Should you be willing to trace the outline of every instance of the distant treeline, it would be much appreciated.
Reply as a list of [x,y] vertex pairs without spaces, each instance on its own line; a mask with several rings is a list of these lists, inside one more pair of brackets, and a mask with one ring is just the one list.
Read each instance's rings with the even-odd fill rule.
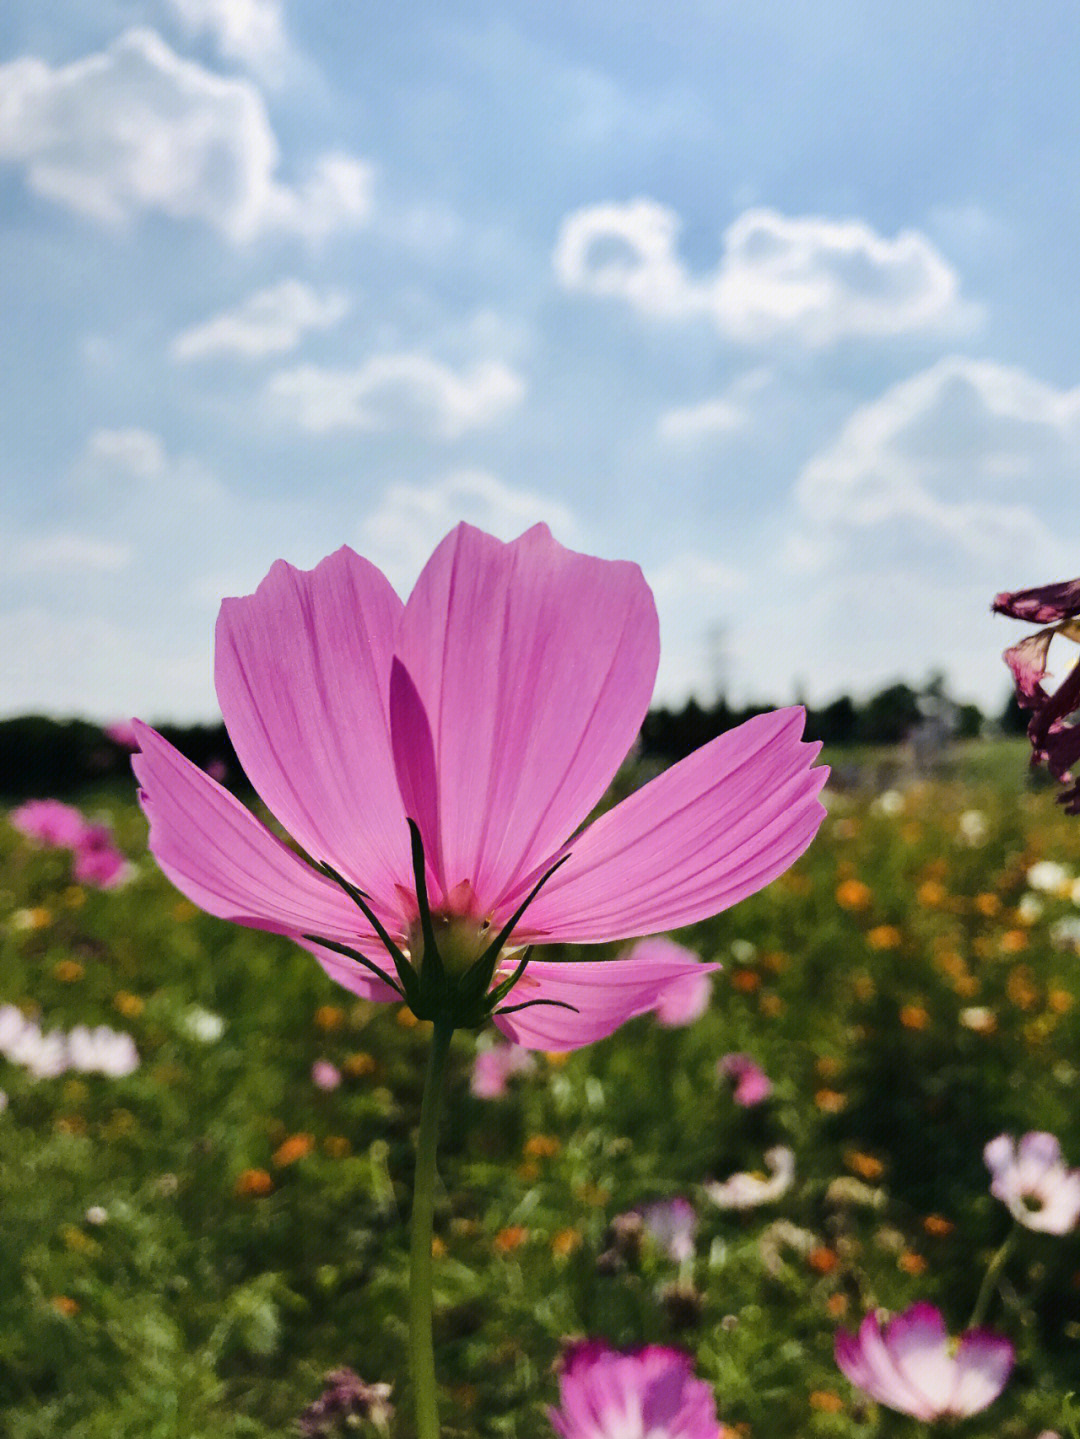
[[[97,785],[132,780],[129,749],[111,739],[100,726],[81,720],[60,721],[43,716],[31,715],[0,721],[0,797],[10,803],[27,797],[69,796]],[[890,685],[860,704],[845,694],[822,708],[808,707],[806,737],[820,739],[830,746],[898,744],[926,717],[928,696],[949,714],[949,726],[957,738],[975,738],[983,732],[987,720],[977,706],[951,704],[938,681],[919,691],[903,683]],[[680,759],[704,743],[772,706],[732,707],[723,699],[707,707],[692,699],[680,709],[655,708],[647,715],[640,738],[644,755],[669,762]],[[186,726],[162,725],[159,731],[194,763],[221,778],[230,787],[241,788],[246,782],[223,724]],[[1023,733],[1027,718],[1011,699],[994,724],[1005,733]]]

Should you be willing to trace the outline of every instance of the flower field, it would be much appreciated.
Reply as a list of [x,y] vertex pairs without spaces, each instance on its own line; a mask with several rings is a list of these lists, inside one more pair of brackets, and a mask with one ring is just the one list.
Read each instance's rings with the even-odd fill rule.
[[[1080,1163],[1080,823],[1055,804],[1053,789],[1028,790],[1024,744],[1001,742],[967,750],[943,778],[915,783],[840,764],[821,834],[791,872],[733,909],[676,935],[702,959],[722,963],[703,1015],[641,1016],[594,1046],[526,1061],[494,1053],[495,1031],[454,1035],[435,1210],[435,1333],[444,1435],[552,1436],[561,1354],[575,1338],[685,1349],[716,1397],[724,1435],[826,1439],[929,1433],[927,1424],[883,1409],[849,1383],[834,1362],[834,1337],[878,1307],[894,1313],[928,1300],[959,1335],[985,1289],[983,1324],[1015,1345],[1016,1365],[1001,1397],[955,1432],[1004,1439],[1071,1432],[1066,1394],[1080,1388],[1080,1241],[1021,1225],[1001,1258],[1014,1221],[991,1189],[983,1148],[999,1134],[1054,1133],[1068,1163]],[[393,1434],[412,1433],[405,1368],[408,1226],[414,1142],[430,1028],[398,1008],[355,1000],[287,939],[222,923],[195,910],[156,870],[132,792],[84,797],[83,811],[107,824],[131,871],[106,887],[75,880],[72,856],[0,824],[0,1007],[0,1091],[0,1432],[8,1439],[213,1439],[291,1435],[335,1368],[393,1385]],[[624,792],[645,777],[626,769],[618,782]]]

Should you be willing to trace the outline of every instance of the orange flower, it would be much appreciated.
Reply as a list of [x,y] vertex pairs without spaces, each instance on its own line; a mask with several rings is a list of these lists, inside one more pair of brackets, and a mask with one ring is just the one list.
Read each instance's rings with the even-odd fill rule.
[[493,1246],[496,1251],[502,1253],[510,1252],[521,1246],[528,1239],[529,1233],[528,1229],[523,1226],[509,1226],[496,1233],[493,1242]]
[[270,1175],[263,1169],[253,1168],[242,1171],[234,1184],[234,1194],[238,1197],[260,1197],[269,1194],[273,1189],[273,1181]]
[[742,993],[751,993],[760,987],[761,981],[760,977],[755,971],[748,969],[736,969],[731,976],[731,985],[738,991]]
[[114,997],[113,1004],[120,1014],[127,1018],[135,1018],[142,1014],[145,1007],[144,1001],[140,996],[125,990],[120,990]]
[[365,1052],[357,1052],[347,1057],[344,1061],[342,1066],[346,1073],[355,1078],[363,1077],[374,1073],[377,1068],[377,1063],[373,1056]]
[[283,1141],[274,1152],[273,1161],[277,1167],[285,1167],[294,1163],[308,1155],[315,1146],[314,1137],[308,1133],[301,1132],[290,1136]]
[[557,1154],[561,1148],[561,1142],[557,1137],[543,1134],[537,1134],[526,1140],[524,1147],[524,1155],[535,1158],[549,1158]]
[[582,1245],[582,1235],[576,1228],[566,1228],[557,1232],[551,1239],[551,1247],[554,1254],[558,1257],[565,1257],[576,1251]]
[[564,1066],[568,1063],[570,1056],[569,1052],[563,1051],[545,1052],[545,1058],[547,1062],[551,1067],[560,1068]]
[[398,1010],[396,1016],[396,1021],[399,1026],[404,1028],[411,1029],[416,1028],[420,1022],[410,1009],[405,1006],[401,1006]]
[[856,878],[849,878],[841,881],[836,890],[835,894],[836,902],[843,908],[851,910],[864,910],[871,904],[873,896],[869,886]]
[[815,1071],[823,1079],[835,1078],[842,1071],[842,1064],[837,1058],[830,1056],[819,1056],[815,1062]]
[[906,1251],[899,1256],[897,1261],[898,1267],[904,1272],[913,1276],[923,1275],[928,1269],[927,1261],[919,1254],[912,1251]]
[[884,1172],[884,1165],[882,1161],[873,1155],[861,1152],[851,1151],[846,1154],[844,1161],[848,1168],[860,1177],[868,1181],[872,1181],[881,1177]]
[[60,961],[54,966],[53,973],[57,980],[64,983],[73,983],[82,979],[85,973],[84,966],[78,961],[71,959],[65,959]]
[[831,1318],[841,1318],[846,1314],[849,1304],[847,1296],[841,1292],[835,1292],[829,1296],[826,1302],[826,1309]]
[[1024,929],[1011,929],[1002,935],[1000,941],[1000,947],[1003,953],[1018,953],[1023,951],[1028,947],[1029,937]]
[[338,1006],[327,1004],[318,1007],[314,1015],[314,1022],[316,1026],[326,1032],[335,1031],[343,1025],[345,1018],[344,1011]]
[[1034,1007],[1038,999],[1038,991],[1035,985],[1034,974],[1028,965],[1019,965],[1010,971],[1006,984],[1006,991],[1010,1001],[1020,1009],[1028,1010]]
[[788,968],[789,958],[783,951],[771,951],[763,954],[760,959],[761,965],[771,973],[776,974],[782,973]]
[[974,900],[974,907],[979,914],[985,917],[994,917],[1001,911],[1002,901],[997,894],[990,892],[984,892],[976,896]]
[[838,1266],[839,1258],[835,1251],[825,1246],[812,1248],[807,1255],[807,1264],[816,1272],[825,1276],[830,1273]]
[[881,950],[898,948],[902,941],[901,931],[893,925],[884,924],[872,928],[867,934],[867,940],[872,948]]
[[447,1252],[447,1244],[437,1235],[433,1235],[431,1242],[431,1252],[434,1259],[444,1258]]
[[944,886],[936,880],[928,879],[919,886],[916,893],[917,900],[921,905],[931,908],[940,906],[945,900],[947,892]]
[[815,1390],[809,1394],[809,1403],[812,1408],[827,1413],[838,1413],[844,1409],[844,1401],[839,1395],[831,1391]]
[[817,1091],[814,1097],[816,1106],[826,1113],[839,1113],[846,1107],[847,1099],[845,1094],[828,1088],[822,1088]]
[[922,1226],[925,1232],[934,1237],[945,1237],[952,1233],[955,1227],[954,1223],[943,1216],[936,1214],[929,1214],[923,1219]]
[[1072,993],[1058,987],[1050,991],[1048,995],[1048,1005],[1055,1013],[1064,1014],[1072,1007],[1074,1001]]
[[907,1004],[901,1007],[899,1014],[900,1021],[903,1027],[914,1030],[925,1030],[930,1023],[930,1016],[926,1009],[917,1004]]
[[65,1317],[71,1318],[79,1312],[80,1307],[77,1301],[66,1295],[55,1295],[50,1300],[51,1307]]
[[785,1010],[785,1004],[781,997],[772,992],[762,995],[759,1004],[760,1011],[768,1018],[779,1018]]

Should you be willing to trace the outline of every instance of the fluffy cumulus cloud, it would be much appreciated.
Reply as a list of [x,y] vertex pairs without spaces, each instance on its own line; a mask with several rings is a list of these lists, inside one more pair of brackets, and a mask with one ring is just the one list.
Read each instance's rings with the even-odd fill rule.
[[380,431],[413,427],[437,439],[454,440],[466,433],[490,427],[505,418],[522,400],[526,388],[520,376],[503,363],[488,360],[457,369],[425,353],[408,352],[373,356],[355,369],[337,369],[305,365],[281,372],[271,380],[267,391],[276,414],[284,415],[303,428],[319,434],[340,430]]
[[752,398],[768,386],[771,376],[767,369],[755,369],[740,377],[721,395],[689,405],[676,407],[661,413],[656,431],[662,440],[681,446],[692,446],[741,430],[750,422]]
[[281,0],[167,0],[168,7],[189,35],[209,35],[222,55],[262,72],[277,72],[288,49],[288,44]]
[[321,293],[302,281],[287,278],[256,293],[234,308],[191,327],[176,337],[171,346],[172,357],[183,362],[229,355],[252,359],[293,351],[308,332],[327,329],[338,323],[349,310],[349,298],[338,290]]
[[625,204],[601,204],[568,215],[561,228],[554,254],[555,275],[567,290],[622,301],[647,316],[668,321],[704,318],[727,338],[744,345],[764,345],[787,339],[808,347],[827,347],[847,337],[884,337],[928,330],[948,330],[970,322],[977,313],[960,299],[957,275],[928,238],[911,229],[885,238],[861,221],[785,216],[764,207],[744,212],[724,233],[720,263],[710,274],[692,275],[679,255],[680,220],[673,210],[645,197]]
[[364,520],[358,538],[358,549],[382,568],[402,594],[407,593],[434,547],[462,518],[505,540],[512,539],[537,522],[546,522],[559,542],[572,547],[580,542],[579,526],[573,511],[562,501],[524,489],[511,487],[490,472],[470,469],[455,471],[427,485],[399,483],[390,485],[374,510]]
[[960,687],[984,698],[1007,691],[998,653],[1008,638],[988,611],[993,593],[1037,581],[1040,573],[1065,573],[1080,544],[1080,521],[1075,518],[1075,478],[1080,466],[1080,389],[1058,389],[1019,370],[961,357],[948,357],[854,411],[833,442],[806,463],[796,484],[789,534],[777,557],[778,572],[766,587],[774,626],[793,652],[806,653],[808,679],[823,692],[841,685],[859,687],[900,675],[916,679],[937,665],[947,669]]
[[206,222],[240,245],[271,231],[292,232],[315,242],[342,228],[365,223],[371,209],[371,166],[352,156],[338,153],[321,156],[299,184],[289,184],[280,176],[280,151],[259,89],[245,77],[224,77],[176,54],[154,31],[132,28],[103,51],[57,68],[36,57],[23,57],[0,66],[0,160],[21,166],[31,190],[100,223],[120,226],[144,212],[158,212],[173,219]]
[[126,567],[131,557],[130,547],[123,543],[64,531],[52,531],[23,537],[12,546],[7,561],[8,571],[20,575],[39,575],[83,573],[89,572],[114,573]]

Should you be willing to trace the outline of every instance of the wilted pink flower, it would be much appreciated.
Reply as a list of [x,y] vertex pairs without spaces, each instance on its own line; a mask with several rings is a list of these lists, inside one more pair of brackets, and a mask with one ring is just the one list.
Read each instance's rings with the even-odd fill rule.
[[1049,626],[1028,636],[1004,652],[1004,658],[1013,673],[1018,705],[1033,712],[1027,731],[1032,744],[1032,765],[1045,763],[1056,779],[1070,786],[1058,796],[1069,813],[1080,814],[1080,777],[1073,776],[1073,766],[1080,762],[1080,665],[1075,665],[1051,694],[1043,687],[1051,641],[1056,634],[1080,643],[1080,579],[1015,592],[998,594],[991,606],[995,612]]
[[625,1352],[614,1351],[603,1341],[590,1340],[569,1347],[560,1378],[560,1409],[548,1409],[550,1421],[561,1439],[721,1439],[724,1430],[717,1419],[715,1397],[709,1385],[693,1376],[693,1357],[678,1350],[656,1346]]
[[691,1203],[681,1196],[653,1203],[642,1209],[642,1219],[648,1232],[657,1245],[674,1261],[681,1264],[694,1256],[694,1245],[698,1222],[696,1213]]
[[120,720],[105,726],[105,734],[118,747],[134,751],[138,749],[138,741],[133,722],[129,720]]
[[654,1008],[657,1022],[666,1027],[681,1027],[694,1023],[708,1008],[712,988],[711,972],[720,966],[702,965],[699,956],[691,950],[665,937],[657,936],[637,941],[622,958],[641,964],[671,961],[690,965],[697,964],[684,978],[671,982],[666,986]]
[[13,827],[29,838],[49,847],[73,848],[80,842],[86,827],[86,822],[80,812],[75,808],[55,799],[29,800],[10,813],[9,819]]
[[747,1209],[775,1201],[786,1193],[794,1181],[795,1159],[793,1151],[785,1146],[776,1146],[765,1152],[764,1159],[769,1171],[768,1179],[749,1172],[737,1172],[722,1182],[714,1182],[706,1186],[707,1196],[720,1208]]
[[982,1411],[1003,1391],[1014,1362],[1013,1344],[985,1330],[972,1330],[962,1335],[954,1349],[938,1309],[921,1301],[883,1325],[874,1313],[866,1316],[856,1336],[840,1329],[835,1338],[835,1358],[840,1369],[855,1386],[880,1403],[928,1423],[942,1417],[963,1417]]
[[516,1073],[529,1072],[535,1068],[535,1061],[527,1050],[515,1044],[498,1044],[490,1048],[478,1051],[474,1060],[470,1083],[471,1092],[478,1098],[491,1099],[502,1097],[506,1091],[509,1078]]
[[772,1083],[766,1073],[749,1055],[742,1053],[728,1053],[720,1059],[717,1066],[719,1075],[734,1082],[733,1098],[736,1103],[744,1107],[751,1107],[764,1101],[772,1092]]
[[796,707],[760,716],[711,742],[577,832],[613,777],[647,710],[658,661],[658,625],[652,597],[638,566],[581,556],[558,545],[540,524],[509,545],[461,524],[437,547],[404,606],[380,571],[345,547],[308,573],[278,561],[254,595],[223,602],[217,630],[216,683],[225,722],[243,767],[270,810],[315,862],[307,863],[150,728],[137,723],[141,753],[133,759],[150,825],[150,847],[164,871],[189,898],[214,915],[291,936],[311,949],[332,978],[368,1000],[405,999],[419,1016],[476,1026],[490,1013],[509,1038],[530,1048],[568,1049],[597,1040],[634,1015],[654,1009],[668,985],[702,970],[697,960],[514,963],[508,951],[534,943],[599,943],[685,925],[717,912],[772,881],[807,847],[821,822],[824,770],[810,768],[819,746],[800,743],[804,712]]
[[326,1388],[320,1397],[301,1414],[297,1422],[301,1433],[308,1439],[327,1439],[355,1428],[359,1420],[366,1419],[382,1430],[387,1428],[394,1412],[390,1402],[391,1386],[385,1383],[367,1384],[350,1368],[344,1367],[325,1375]]
[[1011,1136],[1003,1134],[988,1143],[984,1151],[985,1161],[992,1174],[991,1193],[1005,1203],[1015,1218],[1029,1229],[1061,1235],[1073,1229],[1080,1218],[1080,1169],[1068,1169],[1063,1162],[1059,1140],[1048,1132],[1028,1132],[1016,1144]]
[[73,876],[78,883],[91,885],[101,888],[111,888],[122,882],[126,871],[126,857],[115,847],[111,830],[105,824],[93,824],[86,826],[75,847],[74,855]]
[[320,1058],[313,1063],[311,1071],[311,1079],[316,1087],[325,1091],[331,1091],[339,1087],[342,1081],[341,1071],[331,1062]]

